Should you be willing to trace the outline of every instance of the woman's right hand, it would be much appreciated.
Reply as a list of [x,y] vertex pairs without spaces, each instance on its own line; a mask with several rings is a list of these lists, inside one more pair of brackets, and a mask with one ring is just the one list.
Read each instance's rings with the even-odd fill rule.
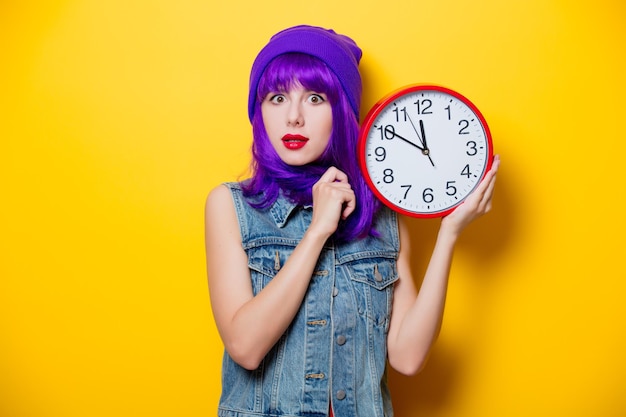
[[340,170],[334,167],[330,167],[312,188],[313,202],[313,218],[308,231],[315,231],[328,237],[336,231],[340,220],[344,220],[355,210],[356,204],[356,198],[354,192],[349,184],[347,175]]

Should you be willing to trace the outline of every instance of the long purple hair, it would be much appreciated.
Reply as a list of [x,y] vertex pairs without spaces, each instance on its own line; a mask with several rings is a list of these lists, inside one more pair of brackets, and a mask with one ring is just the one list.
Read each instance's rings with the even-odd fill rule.
[[[366,184],[360,172],[356,152],[359,126],[357,117],[351,107],[338,80],[322,61],[309,55],[297,53],[289,53],[277,57],[269,64],[259,82],[252,125],[253,129],[252,162],[252,177],[242,184],[244,193],[254,207],[265,208],[274,203],[281,192],[285,197],[298,204],[305,205],[312,205],[312,187],[329,167],[335,166],[346,174],[356,197],[357,204],[355,210],[345,221],[341,221],[335,235],[338,240],[349,240],[375,233],[372,228],[374,214],[378,210],[379,204]],[[309,90],[325,94],[331,105],[332,111],[332,130],[328,146],[317,161],[303,166],[290,166],[282,161],[272,146],[263,123],[261,111],[261,102],[271,92],[287,91],[298,83]]]

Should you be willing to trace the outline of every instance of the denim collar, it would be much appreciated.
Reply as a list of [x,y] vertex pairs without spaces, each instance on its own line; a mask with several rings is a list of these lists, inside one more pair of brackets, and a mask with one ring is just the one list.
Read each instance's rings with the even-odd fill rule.
[[306,209],[310,209],[313,205],[306,205],[302,206],[284,197],[281,191],[281,193],[274,203],[270,206],[269,211],[272,217],[276,224],[279,228],[283,228],[286,224],[291,214],[296,208],[300,207]]

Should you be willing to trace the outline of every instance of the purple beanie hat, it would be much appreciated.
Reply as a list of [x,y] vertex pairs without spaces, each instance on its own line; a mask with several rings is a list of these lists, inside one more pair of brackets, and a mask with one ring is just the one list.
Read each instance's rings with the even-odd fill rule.
[[323,61],[338,78],[357,118],[359,114],[362,88],[358,64],[362,55],[362,51],[352,39],[344,35],[338,34],[332,30],[313,26],[301,25],[286,29],[274,35],[266,46],[260,51],[253,64],[250,77],[250,83],[248,109],[249,119],[253,119],[255,102],[259,80],[268,64],[279,55],[296,52],[310,55]]

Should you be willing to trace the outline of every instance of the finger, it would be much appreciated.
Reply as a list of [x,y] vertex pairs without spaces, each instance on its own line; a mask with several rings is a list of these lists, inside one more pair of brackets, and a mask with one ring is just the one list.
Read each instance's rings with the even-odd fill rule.
[[499,159],[494,162],[494,165],[485,175],[478,186],[473,193],[478,196],[475,198],[482,200],[486,194],[490,194],[489,190],[493,190],[495,180],[499,165]]
[[484,194],[486,196],[490,199],[492,197],[494,190],[497,177],[495,174],[490,180]]
[[[346,193],[352,193],[353,191],[349,183],[339,182],[323,182],[319,181],[315,185],[313,189],[315,194],[320,196],[325,195],[337,195],[337,198],[343,201],[344,199],[341,194]],[[334,194],[336,193],[341,193],[339,194]]]
[[483,183],[489,183],[493,177],[495,177],[499,169],[500,163],[500,159],[499,155],[495,155],[493,159],[493,161],[492,165],[489,170],[485,175],[482,180],[480,185],[479,188],[482,188],[481,187],[486,189],[488,185]]
[[484,187],[484,191],[480,194],[480,198],[478,206],[479,210],[484,213],[489,212],[491,208],[493,195],[495,187],[496,179],[497,177],[494,172],[489,179],[485,180],[486,187]]
[[501,155],[497,154],[495,156],[494,154],[492,161],[492,165],[491,170],[497,170],[500,164],[500,156]]
[[348,178],[346,174],[340,170],[335,167],[329,167],[326,171],[320,178],[319,182],[337,182],[348,183]]
[[356,198],[353,192],[352,191],[350,198],[347,199],[344,203],[344,208],[342,212],[342,219],[346,219],[349,215],[353,213],[356,208]]
[[352,188],[351,185],[347,182],[334,182],[329,184],[328,185],[328,186],[341,191],[345,191],[352,192]]

